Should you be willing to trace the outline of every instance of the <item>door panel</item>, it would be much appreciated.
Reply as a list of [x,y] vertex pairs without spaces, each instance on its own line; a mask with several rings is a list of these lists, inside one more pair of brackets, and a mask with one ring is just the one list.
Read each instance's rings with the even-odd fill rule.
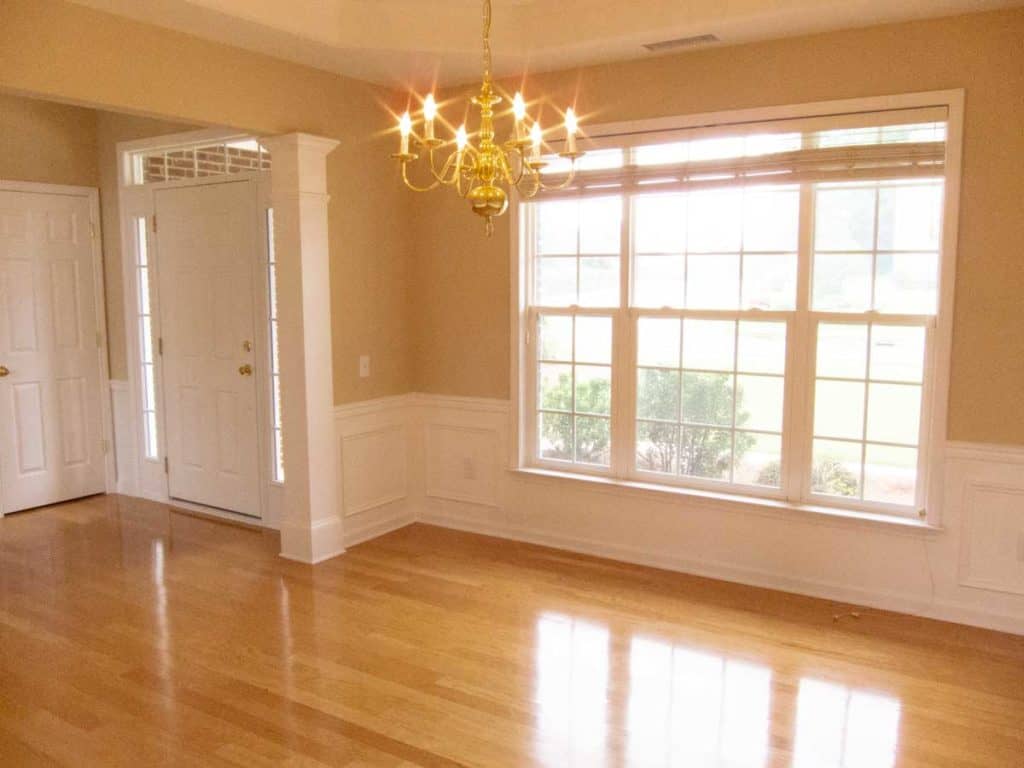
[[252,349],[255,326],[253,302],[258,229],[255,185],[247,181],[160,190],[155,193],[158,269],[170,495],[176,498],[259,517],[259,487],[257,431],[257,394],[255,376],[241,374],[241,367],[254,365]]
[[0,364],[11,372],[0,380],[0,504],[6,513],[105,491],[97,318],[88,198],[67,195],[0,191]]

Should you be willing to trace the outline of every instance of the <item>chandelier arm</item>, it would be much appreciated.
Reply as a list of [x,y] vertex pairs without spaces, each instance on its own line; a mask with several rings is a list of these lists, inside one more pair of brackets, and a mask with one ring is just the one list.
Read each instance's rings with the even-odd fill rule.
[[566,178],[562,181],[556,184],[546,184],[538,178],[539,190],[546,191],[557,191],[566,189],[574,180],[576,172],[575,165],[575,160],[574,160]]
[[447,178],[455,162],[458,152],[450,153],[439,173],[436,169],[434,161],[434,153],[431,149],[430,156],[430,169],[432,174],[438,183],[448,186],[454,184],[454,176]]
[[437,180],[433,181],[429,186],[421,187],[416,185],[409,180],[407,171],[408,169],[408,162],[402,160],[401,164],[402,172],[402,180],[407,187],[413,191],[418,192],[428,192],[438,188],[441,184]]

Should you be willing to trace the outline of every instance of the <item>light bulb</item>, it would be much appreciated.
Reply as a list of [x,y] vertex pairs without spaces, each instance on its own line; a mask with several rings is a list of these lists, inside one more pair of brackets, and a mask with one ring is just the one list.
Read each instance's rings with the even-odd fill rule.
[[526,106],[523,98],[520,92],[516,92],[513,101],[513,110],[514,116],[517,121],[521,121],[525,118],[526,112]]
[[572,107],[566,109],[565,118],[565,125],[568,133],[573,134],[578,130],[578,124],[576,116]]
[[399,126],[402,137],[407,137],[410,135],[412,128],[411,118],[409,113],[407,110],[401,117],[399,121]]
[[458,128],[456,135],[456,141],[459,151],[464,150],[468,143],[468,136],[464,124]]
[[437,114],[437,105],[433,94],[429,94],[426,98],[423,105],[423,112],[425,120],[429,121],[433,121]]
[[539,122],[534,122],[530,132],[530,136],[532,143],[535,148],[539,148],[541,146],[542,138],[542,130]]

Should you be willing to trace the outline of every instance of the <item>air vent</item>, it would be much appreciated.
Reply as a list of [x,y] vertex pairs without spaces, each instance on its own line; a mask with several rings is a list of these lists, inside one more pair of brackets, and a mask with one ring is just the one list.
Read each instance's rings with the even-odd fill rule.
[[645,44],[642,46],[651,52],[661,52],[676,49],[704,45],[719,42],[719,38],[713,34],[698,35]]

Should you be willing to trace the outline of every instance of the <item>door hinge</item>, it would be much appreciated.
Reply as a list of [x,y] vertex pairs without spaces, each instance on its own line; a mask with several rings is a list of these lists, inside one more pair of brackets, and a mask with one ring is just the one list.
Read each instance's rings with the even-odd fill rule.
[[156,214],[153,214],[152,219],[152,230],[154,234],[157,232],[157,218]]
[[96,336],[96,340],[97,348],[103,348],[103,337],[101,332],[97,331]]
[[101,440],[102,453],[105,455],[110,453],[110,441],[106,439]]
[[163,356],[163,341],[162,337],[158,337],[157,342],[157,352],[159,356]]
[[168,457],[164,456],[164,464],[165,474],[169,474],[169,461]]
[[90,219],[90,227],[91,237],[96,240],[97,235],[97,231],[96,222]]

